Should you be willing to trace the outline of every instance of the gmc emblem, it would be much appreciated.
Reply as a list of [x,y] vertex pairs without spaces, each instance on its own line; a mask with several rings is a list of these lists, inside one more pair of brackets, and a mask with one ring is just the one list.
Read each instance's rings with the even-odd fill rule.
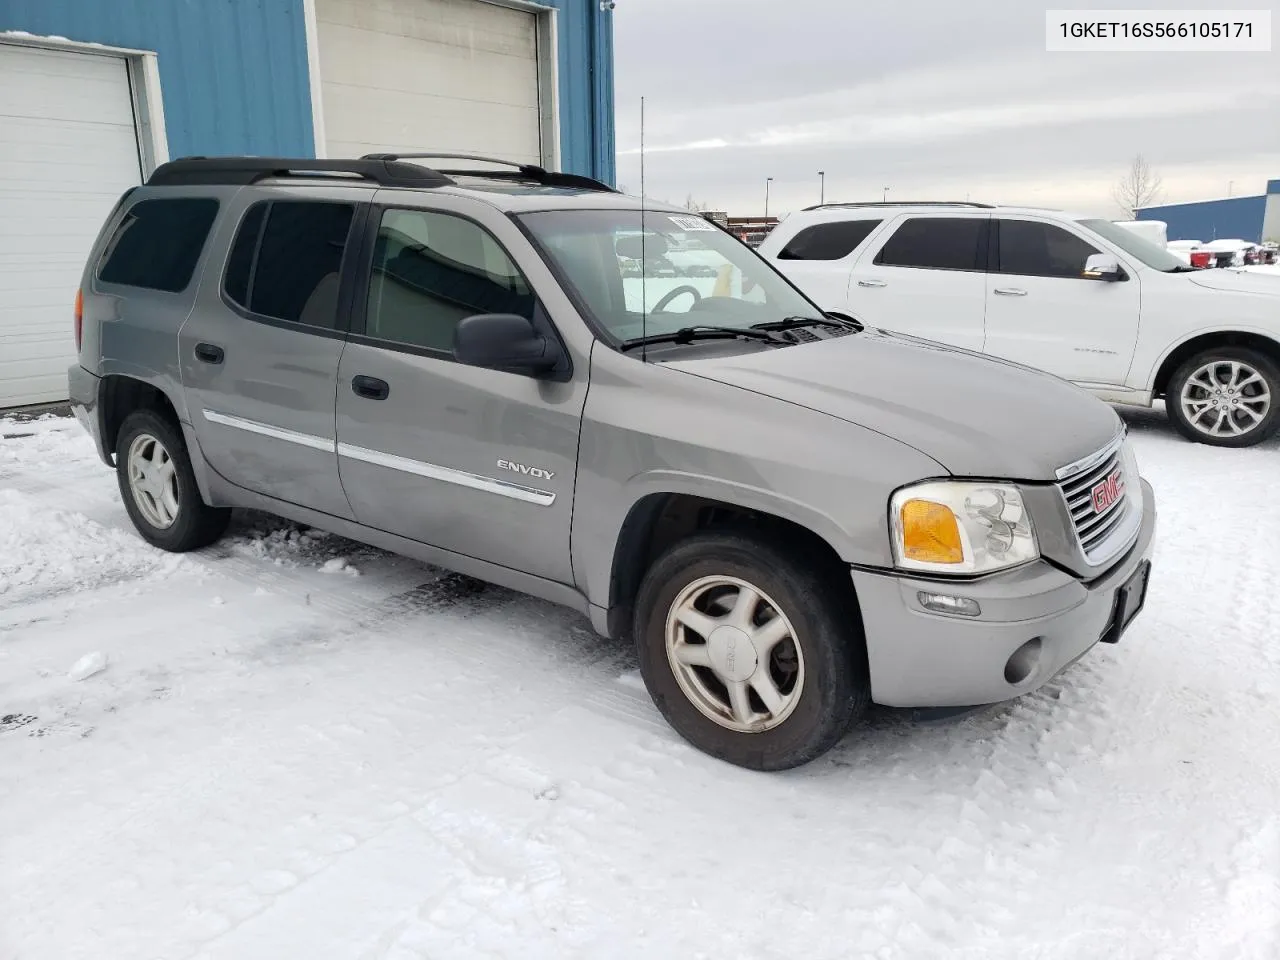
[[1095,514],[1102,514],[1116,504],[1124,494],[1124,485],[1121,472],[1116,470],[1093,488],[1091,492],[1092,503]]

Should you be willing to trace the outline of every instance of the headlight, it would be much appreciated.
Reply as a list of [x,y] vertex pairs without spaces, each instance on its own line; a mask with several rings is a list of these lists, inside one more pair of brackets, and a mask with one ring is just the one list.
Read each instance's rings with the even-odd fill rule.
[[896,565],[903,569],[963,575],[981,574],[1016,566],[1040,557],[1032,524],[1018,488],[1005,484],[959,481],[932,481],[905,488],[892,495],[890,508]]

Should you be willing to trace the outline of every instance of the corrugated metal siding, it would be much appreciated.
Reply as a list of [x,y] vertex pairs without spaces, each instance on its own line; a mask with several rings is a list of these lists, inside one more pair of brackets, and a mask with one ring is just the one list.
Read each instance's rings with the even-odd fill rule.
[[1249,196],[1194,203],[1168,205],[1146,208],[1138,211],[1137,218],[1164,221],[1168,226],[1168,240],[1189,240],[1240,239],[1253,242],[1261,242],[1266,201],[1265,196]]
[[595,177],[613,185],[615,177],[613,13],[600,9],[600,0],[543,0],[558,9],[559,83],[562,169]]
[[[302,0],[0,0],[0,30],[20,30],[42,35],[157,52],[171,156],[238,153],[313,156],[314,146]],[[601,10],[599,0],[543,0],[559,10],[558,29],[561,146],[562,168],[615,182],[612,13]]]

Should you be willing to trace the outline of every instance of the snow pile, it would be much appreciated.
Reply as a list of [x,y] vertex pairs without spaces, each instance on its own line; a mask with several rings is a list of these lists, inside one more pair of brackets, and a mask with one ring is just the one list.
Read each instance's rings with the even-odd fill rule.
[[85,655],[76,661],[68,672],[68,678],[74,682],[82,681],[99,673],[106,669],[108,659],[102,652],[94,652]]
[[[4,488],[0,479],[0,609],[41,600],[73,601],[74,595],[88,589],[145,578],[156,573],[176,570],[184,559],[155,550],[130,531],[105,527],[78,512],[56,508],[48,499]],[[101,479],[110,484],[115,479],[104,469]],[[55,498],[73,505],[75,496]]]

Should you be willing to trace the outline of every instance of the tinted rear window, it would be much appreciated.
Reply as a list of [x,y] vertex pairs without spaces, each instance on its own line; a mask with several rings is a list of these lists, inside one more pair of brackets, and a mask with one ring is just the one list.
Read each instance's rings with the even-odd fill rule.
[[907,219],[886,243],[874,260],[877,265],[960,270],[974,270],[985,269],[988,218],[921,218]]
[[250,209],[243,220],[229,256],[223,286],[229,297],[257,315],[333,330],[336,325],[338,291],[341,266],[355,208],[351,204],[317,201],[279,201],[262,203]]
[[131,207],[112,236],[103,254],[98,274],[100,282],[124,285],[176,293],[185,290],[189,284],[218,210],[218,201],[211,198],[144,199]]
[[790,260],[832,261],[842,259],[853,252],[882,221],[878,220],[854,220],[814,225],[802,230],[788,243],[778,255],[778,259]]

